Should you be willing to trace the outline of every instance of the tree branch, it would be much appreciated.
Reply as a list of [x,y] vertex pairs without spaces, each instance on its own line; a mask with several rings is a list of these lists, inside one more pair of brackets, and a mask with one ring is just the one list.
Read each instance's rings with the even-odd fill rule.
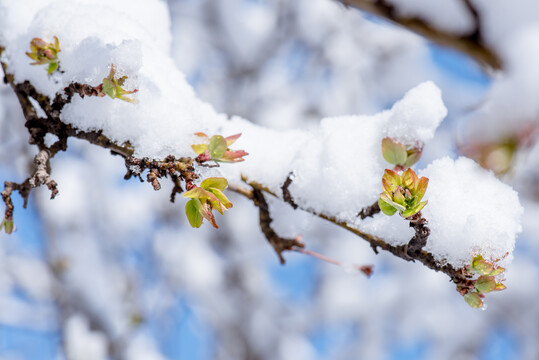
[[14,190],[19,192],[24,201],[23,207],[26,208],[31,190],[42,185],[46,185],[51,192],[51,199],[54,199],[58,193],[57,184],[50,176],[50,165],[49,161],[57,151],[58,147],[53,145],[50,150],[46,148],[38,152],[34,159],[35,168],[33,174],[22,183],[16,183],[8,181],[4,181],[4,189],[1,193],[1,195],[6,207],[3,222],[6,232],[10,233],[13,228],[13,217],[14,207],[11,198],[12,193]]
[[347,6],[351,6],[378,16],[397,24],[414,32],[430,40],[438,45],[454,49],[468,55],[481,65],[497,70],[503,68],[503,63],[497,54],[490,48],[486,45],[480,35],[479,16],[476,10],[465,0],[465,3],[471,11],[472,15],[476,21],[476,27],[472,33],[465,35],[457,35],[438,29],[431,24],[417,17],[404,17],[399,15],[394,6],[390,4],[385,0],[336,0]]
[[[37,144],[41,151],[36,158],[36,171],[32,177],[35,185],[47,184],[55,196],[56,185],[48,175],[48,167],[44,165],[53,154],[67,148],[67,139],[72,136],[104,148],[110,149],[112,153],[122,156],[126,161],[127,173],[125,179],[135,176],[142,180],[141,174],[145,170],[150,170],[147,179],[157,191],[160,187],[158,178],[170,176],[174,184],[171,198],[173,202],[176,193],[183,191],[179,180],[185,181],[186,189],[193,187],[193,180],[198,177],[193,166],[193,158],[176,158],[169,156],[162,161],[157,161],[144,158],[140,159],[132,157],[134,150],[129,144],[118,145],[103,135],[101,131],[81,131],[63,123],[60,119],[61,110],[76,92],[81,96],[94,96],[93,87],[82,84],[72,84],[64,89],[64,94],[58,94],[53,101],[41,94],[27,81],[16,85],[13,76],[6,72],[6,65],[2,63],[5,75],[5,79],[16,93],[22,108],[30,135],[30,143]],[[438,263],[431,254],[422,250],[430,231],[425,227],[426,222],[416,221],[411,224],[417,232],[408,244],[397,246],[390,245],[382,239],[349,226],[346,222],[328,214],[318,213],[310,209],[298,206],[289,190],[293,178],[291,173],[284,182],[282,187],[283,199],[294,208],[298,208],[331,222],[348,230],[369,242],[375,253],[380,248],[407,261],[419,261],[429,268],[447,274],[457,285],[466,283],[468,277],[462,269],[455,269],[451,265]],[[285,262],[282,255],[283,251],[301,249],[305,246],[297,239],[286,239],[279,236],[271,227],[272,220],[264,193],[280,198],[264,185],[247,179],[244,175],[242,179],[251,186],[253,190],[246,190],[231,184],[232,190],[252,200],[259,209],[260,223],[261,229],[279,257],[281,264]],[[47,133],[55,134],[59,139],[52,152],[44,146],[44,138]],[[13,189],[21,191],[26,200],[32,186],[27,178],[29,188],[25,187],[21,190],[15,185],[10,185],[12,190],[4,190],[10,193]],[[38,117],[30,98],[35,99],[46,114],[46,117]],[[12,202],[6,201],[6,213],[13,210]],[[373,208],[367,216],[373,216],[377,210]]]
[[[422,218],[420,214],[418,219],[412,219],[410,225],[417,232],[408,244],[396,246],[387,243],[382,239],[373,235],[364,232],[351,226],[347,222],[327,214],[319,213],[311,209],[305,208],[298,206],[298,208],[341,227],[353,233],[368,242],[376,254],[379,248],[407,261],[418,261],[428,268],[438,272],[446,273],[457,286],[464,284],[468,284],[470,276],[461,269],[455,269],[451,264],[442,264],[435,260],[432,254],[422,249],[425,244],[430,231],[426,225],[426,220]],[[250,199],[256,199],[257,193],[265,193],[273,196],[279,198],[275,193],[257,182],[249,181],[247,177],[243,176],[244,181],[253,188],[252,192],[246,189],[236,186],[230,186],[229,189]]]
[[363,220],[368,217],[372,217],[380,212],[381,210],[379,206],[378,201],[375,202],[375,203],[360,210],[357,215],[359,217]]
[[292,239],[281,238],[273,229],[271,226],[272,219],[270,214],[268,205],[263,194],[262,190],[253,187],[253,196],[252,200],[259,209],[259,216],[261,229],[269,243],[272,245],[280,260],[281,264],[285,264],[285,260],[282,254],[285,251],[289,251],[298,248],[304,248],[304,244],[299,241],[298,238]]

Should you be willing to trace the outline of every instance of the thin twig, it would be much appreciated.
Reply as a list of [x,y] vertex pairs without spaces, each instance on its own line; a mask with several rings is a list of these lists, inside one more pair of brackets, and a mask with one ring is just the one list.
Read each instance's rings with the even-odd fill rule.
[[46,148],[38,152],[34,159],[34,163],[35,167],[32,176],[31,176],[21,183],[17,183],[8,181],[4,181],[4,189],[1,194],[3,200],[5,205],[4,221],[13,222],[13,217],[14,207],[11,197],[13,191],[18,191],[24,202],[22,207],[26,208],[31,190],[42,185],[46,185],[51,192],[51,199],[54,199],[58,193],[57,184],[50,176],[50,169],[49,160],[56,152]]
[[379,206],[378,201],[375,202],[375,203],[362,209],[361,210],[357,215],[359,217],[363,220],[368,217],[372,217],[376,214],[380,213],[381,210]]
[[299,241],[299,238],[291,239],[282,238],[275,232],[271,226],[272,219],[270,215],[269,208],[264,196],[261,190],[253,188],[253,200],[255,204],[259,209],[259,215],[260,227],[266,238],[277,254],[281,264],[285,264],[285,260],[282,254],[284,251],[288,251],[304,247],[304,244]]
[[296,248],[294,251],[311,256],[326,262],[339,266],[346,268],[352,268],[359,271],[363,272],[367,277],[371,276],[373,272],[373,265],[363,265],[363,266],[351,264],[346,264],[340,261],[334,259],[313,251],[305,249],[300,248]]
[[411,217],[407,218],[410,222],[410,227],[414,228],[415,234],[413,238],[409,242],[407,246],[407,253],[412,257],[416,256],[421,253],[422,249],[426,244],[431,231],[427,226],[427,220],[423,217],[420,211]]
[[[351,226],[347,222],[330,215],[320,213],[308,208],[304,208],[300,206],[300,209],[328,221],[345,229],[353,233],[368,242],[377,254],[379,248],[407,261],[417,261],[421,263],[425,266],[435,271],[444,273],[449,276],[452,281],[456,284],[465,283],[468,279],[467,275],[460,269],[455,269],[452,265],[438,262],[431,253],[423,250],[416,252],[412,243],[413,252],[409,252],[410,244],[396,246],[387,243],[383,239],[364,232]],[[247,182],[253,189],[278,197],[266,187],[254,181],[249,181],[247,177],[243,175],[243,180]]]
[[289,190],[289,186],[292,184],[293,178],[293,172],[290,172],[286,179],[281,188],[282,190],[283,196],[283,200],[289,204],[293,209],[297,209],[298,205],[295,203],[293,198]]

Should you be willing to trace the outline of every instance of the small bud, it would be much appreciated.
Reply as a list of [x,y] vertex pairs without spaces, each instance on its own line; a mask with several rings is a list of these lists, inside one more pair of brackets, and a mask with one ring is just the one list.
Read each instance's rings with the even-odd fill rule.
[[404,194],[406,200],[408,200],[412,198],[412,195],[408,188],[406,188]]
[[232,150],[228,147],[235,142],[242,134],[237,134],[227,137],[226,138],[220,135],[215,135],[210,138],[205,133],[196,133],[194,134],[204,139],[206,143],[192,145],[193,150],[198,154],[197,161],[201,163],[211,160],[217,162],[237,162],[244,161],[243,157],[249,154],[242,150]]
[[[389,206],[393,207],[399,212],[402,217],[407,218],[418,213],[427,205],[427,201],[420,202],[426,191],[428,183],[428,179],[424,177],[419,178],[413,169],[409,168],[401,175],[391,169],[386,169],[382,179],[382,187],[383,191],[380,195],[379,205],[382,211],[387,215],[393,215],[395,211],[390,210]],[[381,203],[387,204],[387,206]]]
[[30,65],[41,65],[48,64],[48,69],[47,71],[50,76],[58,67],[59,63],[58,55],[60,51],[58,38],[54,35],[54,43],[48,43],[43,40],[39,38],[35,38],[31,40],[30,47],[31,51],[26,53],[27,56],[35,61]]
[[6,234],[10,234],[16,229],[12,220],[6,220],[4,219],[0,225],[0,229],[3,227]]
[[205,179],[198,188],[191,183],[191,189],[188,182],[187,185],[188,191],[183,194],[183,196],[190,199],[186,205],[186,214],[192,227],[200,227],[204,217],[216,228],[218,228],[212,210],[216,210],[222,214],[233,206],[229,199],[224,194],[222,191],[229,185],[225,178],[216,178],[218,177]]
[[138,88],[130,91],[123,89],[122,87],[126,80],[128,76],[124,76],[120,78],[116,78],[116,73],[114,65],[112,65],[108,76],[103,79],[103,83],[97,88],[100,88],[102,92],[101,92],[100,96],[108,95],[110,98],[114,99],[116,98],[128,102],[133,103],[137,100],[124,96],[138,92]]
[[149,172],[147,176],[147,181],[151,183],[155,191],[157,191],[161,189],[161,186],[158,180],[159,175],[158,174],[157,172],[152,170],[152,171]]

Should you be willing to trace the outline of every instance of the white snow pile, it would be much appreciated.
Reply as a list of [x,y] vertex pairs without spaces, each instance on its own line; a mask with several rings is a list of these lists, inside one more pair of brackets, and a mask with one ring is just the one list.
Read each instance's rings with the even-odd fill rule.
[[432,230],[425,249],[433,254],[440,260],[446,258],[452,265],[463,266],[470,263],[471,258],[470,254],[479,254],[492,260],[503,259],[499,264],[510,262],[516,234],[522,230],[520,220],[523,214],[523,209],[520,205],[517,193],[497,179],[491,172],[487,172],[470,159],[462,157],[455,161],[446,157],[435,161],[418,175],[429,178],[429,186],[425,197],[429,202],[422,212]]
[[[414,234],[406,221],[397,215],[390,217],[380,214],[362,221],[356,215],[359,210],[376,202],[381,190],[381,176],[388,165],[382,158],[380,146],[384,137],[391,136],[408,145],[428,142],[447,112],[442,100],[440,90],[431,82],[424,83],[411,90],[389,110],[372,116],[347,116],[323,119],[319,128],[284,132],[268,130],[237,117],[230,120],[199,99],[170,58],[169,21],[165,3],[158,0],[118,1],[95,1],[90,4],[81,0],[33,2],[32,8],[39,9],[33,14],[25,13],[26,22],[9,22],[11,16],[30,11],[25,2],[0,1],[0,23],[7,24],[0,37],[0,44],[6,47],[4,58],[18,83],[28,79],[41,93],[52,97],[74,80],[96,86],[107,76],[112,63],[122,75],[128,76],[126,88],[140,90],[134,96],[138,102],[134,104],[115,99],[75,96],[62,112],[62,120],[82,130],[102,130],[104,135],[120,143],[128,141],[136,148],[135,156],[155,158],[162,158],[168,155],[195,156],[190,146],[200,140],[192,134],[198,132],[228,136],[240,132],[244,134],[232,147],[250,152],[246,162],[226,166],[201,175],[224,175],[232,182],[240,182],[241,175],[263,184],[278,194],[289,173],[293,173],[294,180],[289,189],[295,200],[302,208],[334,217],[352,226],[383,238],[393,244],[407,243]],[[520,230],[521,207],[514,191],[467,159],[443,159],[435,162],[422,173],[430,178],[427,196],[429,203],[424,211],[432,233],[426,248],[438,258],[458,267],[468,263],[475,252],[493,260],[501,258],[512,251],[516,235]],[[61,51],[59,55],[61,72],[55,72],[49,77],[43,66],[30,66],[31,61],[25,54],[32,38],[37,36],[51,42],[54,35],[59,38]]]

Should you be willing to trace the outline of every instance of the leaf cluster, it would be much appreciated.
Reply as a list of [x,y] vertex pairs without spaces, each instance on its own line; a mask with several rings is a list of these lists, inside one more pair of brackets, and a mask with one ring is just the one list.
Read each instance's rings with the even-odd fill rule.
[[125,96],[131,94],[136,93],[139,89],[135,89],[130,91],[126,90],[122,87],[127,79],[127,76],[123,76],[119,78],[116,78],[115,69],[114,65],[112,65],[108,76],[103,79],[102,90],[103,96],[106,95],[113,99],[118,98],[118,99],[132,103],[136,103],[136,100]]
[[184,193],[183,196],[190,199],[186,205],[186,214],[191,226],[197,228],[201,226],[204,218],[212,224],[213,227],[218,228],[212,210],[217,210],[222,216],[225,210],[230,209],[233,205],[223,192],[228,185],[226,178],[218,177],[214,177],[203,180],[199,187],[196,187]]
[[464,295],[464,299],[471,307],[478,308],[483,306],[483,302],[484,294],[494,291],[500,291],[506,289],[506,286],[500,282],[496,282],[495,276],[502,274],[505,270],[505,268],[497,266],[492,262],[486,260],[479,254],[472,259],[471,265],[466,268],[469,273],[480,275],[473,283],[473,288]]
[[41,65],[48,64],[48,68],[47,71],[50,76],[54,71],[58,69],[59,62],[58,55],[60,51],[59,42],[58,38],[54,35],[54,43],[48,43],[40,38],[33,38],[30,43],[30,52],[26,52],[27,56],[35,61],[30,65]]
[[243,157],[249,154],[243,150],[232,150],[229,148],[241,135],[241,133],[226,137],[226,138],[220,135],[215,135],[209,138],[205,133],[199,132],[194,135],[196,135],[204,140],[204,143],[192,145],[192,148],[198,156],[197,159],[202,162],[211,160],[215,162],[227,162],[231,163],[244,161]]
[[392,216],[398,211],[402,217],[407,218],[420,212],[427,203],[427,201],[421,201],[427,189],[428,181],[426,177],[419,178],[413,169],[409,168],[401,175],[391,169],[386,169],[382,179],[382,184],[383,190],[378,201],[378,204],[382,212],[387,215]]

